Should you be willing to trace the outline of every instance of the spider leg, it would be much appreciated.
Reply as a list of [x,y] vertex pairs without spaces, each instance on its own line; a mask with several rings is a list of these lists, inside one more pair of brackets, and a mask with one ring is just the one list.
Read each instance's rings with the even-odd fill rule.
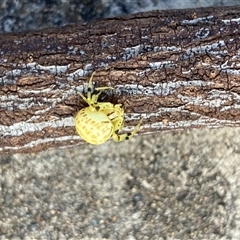
[[89,80],[87,92],[87,98],[89,102],[89,103],[93,103],[96,104],[98,100],[99,95],[101,94],[103,90],[111,89],[115,89],[114,88],[110,87],[100,87],[93,89],[100,92],[96,93],[98,94],[94,94],[92,95],[91,93],[93,85],[92,83],[93,77],[96,72],[94,71],[91,76]]
[[94,71],[91,76],[89,80],[87,92],[87,98],[90,102],[91,98],[91,94],[93,83],[92,85],[92,80],[95,73],[95,71]]
[[[139,131],[141,123],[142,123],[143,119],[141,119],[137,126],[133,129],[133,131],[128,133],[122,134],[118,134],[118,131],[119,129],[116,129],[112,136],[113,140],[117,142],[118,142],[130,139],[131,138]],[[122,127],[121,125],[120,129],[121,127]]]
[[119,130],[123,127],[124,121],[124,120],[123,116],[120,116],[112,120],[112,123],[114,127],[114,134],[117,134]]
[[81,93],[80,92],[78,93],[85,102],[89,104],[89,102],[87,98]]

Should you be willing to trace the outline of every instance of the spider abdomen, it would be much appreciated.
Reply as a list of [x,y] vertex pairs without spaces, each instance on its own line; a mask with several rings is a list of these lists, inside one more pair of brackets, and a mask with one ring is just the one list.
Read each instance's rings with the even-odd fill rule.
[[97,145],[105,142],[112,136],[113,132],[113,124],[105,113],[100,111],[91,111],[89,107],[86,107],[78,112],[75,118],[75,121],[76,129],[78,133],[86,142]]

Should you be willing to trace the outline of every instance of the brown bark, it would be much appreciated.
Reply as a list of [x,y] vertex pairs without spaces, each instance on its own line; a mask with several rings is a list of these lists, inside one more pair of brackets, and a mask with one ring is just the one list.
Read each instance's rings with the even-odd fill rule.
[[240,126],[240,47],[240,7],[225,7],[223,8],[207,8],[187,10],[154,11],[100,21],[82,25],[73,25],[58,29],[49,29],[27,33],[0,35],[0,83],[1,105],[0,129],[1,135],[0,152],[4,153],[23,152],[31,152],[53,147],[75,145],[82,142],[75,132],[73,117],[79,109],[86,106],[77,93],[83,91],[83,83],[87,82],[92,71],[96,70],[94,81],[98,87],[109,85],[115,88],[115,91],[102,94],[102,101],[110,101],[114,103],[122,103],[126,112],[126,121],[124,130],[128,130],[137,123],[140,118],[144,118],[140,133],[150,133],[161,131],[182,130],[192,128],[205,127]]

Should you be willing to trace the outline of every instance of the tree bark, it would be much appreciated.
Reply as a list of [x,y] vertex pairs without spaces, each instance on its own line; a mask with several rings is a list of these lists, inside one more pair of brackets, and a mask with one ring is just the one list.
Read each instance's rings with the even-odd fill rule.
[[0,91],[1,97],[0,114],[0,129],[1,135],[0,152],[4,153],[25,152],[32,152],[54,147],[73,146],[83,142],[76,133],[74,125],[74,115],[86,105],[76,92],[82,92],[92,72],[96,70],[94,81],[96,86],[112,86],[116,90],[104,92],[101,96],[101,101],[109,101],[113,103],[122,103],[125,110],[125,130],[129,131],[137,124],[140,118],[144,118],[141,129],[139,133],[148,133],[206,127],[240,126],[240,7],[224,7],[180,10],[156,11],[142,13],[80,25],[72,25],[57,29],[0,35]]

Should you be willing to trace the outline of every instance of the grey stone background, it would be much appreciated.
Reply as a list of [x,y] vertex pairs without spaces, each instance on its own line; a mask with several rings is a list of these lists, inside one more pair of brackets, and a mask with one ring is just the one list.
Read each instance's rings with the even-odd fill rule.
[[[12,239],[16,240],[43,239],[124,239],[128,240],[167,239],[240,239],[240,128],[223,128],[221,129],[203,129],[185,132],[180,134],[174,133],[155,134],[146,136],[137,136],[127,142],[117,143],[111,141],[99,146],[82,145],[74,148],[51,150],[35,154],[19,154],[0,156],[0,240]],[[149,1],[128,0],[116,1],[112,0],[92,1],[37,0],[33,1],[23,0],[0,0],[0,31],[5,32],[39,29],[50,26],[60,26],[70,22],[91,21],[89,20],[147,10],[158,9],[197,7],[223,5],[237,5],[239,1],[210,1],[205,0],[181,1],[174,0],[162,1],[153,0]]]

